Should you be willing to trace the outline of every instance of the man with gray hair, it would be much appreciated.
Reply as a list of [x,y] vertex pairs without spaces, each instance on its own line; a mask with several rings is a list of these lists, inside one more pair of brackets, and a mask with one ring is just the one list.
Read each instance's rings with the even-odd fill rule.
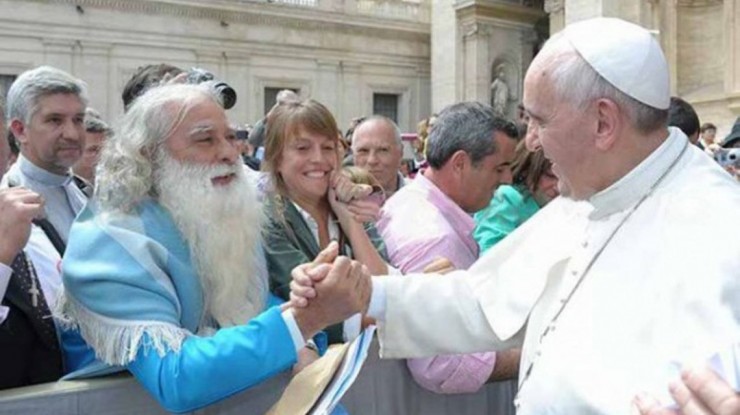
[[[529,67],[524,82],[523,104],[529,119],[526,142],[531,151],[541,147],[560,180],[560,196],[484,255],[467,270],[440,277],[373,277],[371,294],[360,309],[377,319],[383,357],[410,357],[522,347],[517,414],[635,414],[637,405],[644,413],[665,414],[680,410],[682,414],[740,414],[740,300],[740,186],[675,127],[667,127],[670,87],[667,61],[652,33],[636,25],[615,18],[597,18],[571,24],[548,41]],[[296,272],[294,296],[321,297],[320,277]],[[713,377],[685,371],[697,363],[710,364],[716,373]],[[723,388],[715,388],[717,377],[726,379]],[[714,214],[706,216],[706,206],[711,206]]]
[[[63,267],[66,298],[62,307],[67,329],[63,334],[67,369],[73,378],[128,369],[167,411],[190,412],[233,395],[297,364],[299,368],[317,358],[315,345],[306,347],[307,341],[322,328],[350,317],[343,311],[357,306],[344,303],[349,290],[364,290],[361,278],[339,281],[320,307],[295,311],[287,306],[270,308],[266,265],[262,248],[262,214],[253,187],[248,182],[235,144],[236,136],[216,95],[207,85],[178,85],[155,87],[136,99],[122,119],[120,130],[106,143],[98,166],[95,194],[73,225]],[[340,257],[333,264],[359,274],[361,265]]]
[[71,168],[81,156],[85,141],[84,119],[87,102],[86,87],[82,81],[61,70],[46,65],[22,73],[10,87],[7,99],[7,120],[9,128],[20,145],[20,155],[17,161],[10,169],[3,180],[3,186],[23,186],[40,194],[45,200],[46,216],[62,242],[66,243],[72,222],[85,203],[86,197],[74,183]]
[[[473,238],[474,222],[471,215],[487,206],[498,185],[512,183],[510,164],[513,155],[517,133],[517,126],[489,107],[476,102],[463,102],[442,110],[428,139],[427,149],[429,168],[402,189],[384,205],[378,225],[380,234],[385,242],[391,264],[401,270],[404,274],[421,272],[438,258],[446,258],[455,269],[466,269],[477,260],[479,253],[478,245]],[[487,382],[515,377],[519,354],[515,352],[486,352],[465,355],[448,355],[429,358],[409,359],[407,363],[413,377],[421,386],[431,391],[443,394],[476,392]],[[496,390],[498,405],[511,400],[513,395],[511,385],[500,385]]]
[[[5,287],[3,305],[0,309],[0,339],[3,373],[0,383],[2,387],[19,386],[56,380],[62,375],[63,366],[56,326],[51,314],[63,289],[60,274],[60,263],[73,219],[85,204],[86,198],[74,182],[70,167],[79,159],[84,141],[84,111],[87,101],[84,83],[63,71],[45,65],[25,72],[18,77],[9,89],[7,100],[7,120],[9,128],[21,145],[19,158],[3,178],[1,188],[13,187],[3,193],[17,192],[26,196],[15,199],[17,203],[35,206],[36,214],[18,218],[18,225],[34,223],[25,233],[24,248],[13,254],[11,263],[3,261],[13,273],[5,285],[0,280],[0,286]],[[13,217],[12,208],[8,217]]]
[[383,188],[387,200],[405,184],[404,178],[400,172],[403,149],[400,129],[391,119],[377,114],[366,119],[356,126],[353,133],[351,142],[354,165],[368,170],[378,181]]
[[88,107],[85,112],[85,143],[82,156],[73,167],[73,171],[76,176],[78,186],[90,197],[95,180],[95,168],[97,164],[100,152],[105,140],[112,134],[112,130],[95,109]]

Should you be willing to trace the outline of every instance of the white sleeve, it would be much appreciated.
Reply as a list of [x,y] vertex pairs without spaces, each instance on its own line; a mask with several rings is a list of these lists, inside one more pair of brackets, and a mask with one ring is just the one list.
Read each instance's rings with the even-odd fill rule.
[[[457,271],[442,276],[425,274],[412,274],[401,277],[386,276],[373,278],[373,290],[369,314],[377,319],[382,358],[402,358],[429,357],[442,354],[464,354],[478,352],[503,350],[513,347],[521,347],[524,329],[504,342],[495,335],[479,303],[472,287],[468,282],[470,278],[466,271]],[[442,326],[444,330],[435,329]]]
[[296,322],[292,311],[289,309],[282,312],[281,315],[288,329],[292,339],[296,352],[302,349],[307,345],[300,330]]
[[[12,268],[0,262],[0,300],[4,298],[12,273]],[[0,325],[4,322],[7,317],[9,311],[8,307],[0,305]]]

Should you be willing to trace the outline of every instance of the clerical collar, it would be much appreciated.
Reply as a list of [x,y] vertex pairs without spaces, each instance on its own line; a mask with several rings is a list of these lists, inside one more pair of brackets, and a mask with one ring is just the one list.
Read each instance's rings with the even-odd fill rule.
[[594,207],[589,217],[596,220],[600,219],[627,208],[635,203],[650,190],[655,183],[677,159],[686,145],[687,137],[675,127],[669,127],[669,136],[662,144],[637,166],[626,175],[607,188],[589,198],[589,203]]
[[48,186],[65,186],[72,178],[71,174],[63,175],[52,173],[37,166],[21,154],[18,158],[17,162],[20,170],[24,176],[29,178],[32,180]]

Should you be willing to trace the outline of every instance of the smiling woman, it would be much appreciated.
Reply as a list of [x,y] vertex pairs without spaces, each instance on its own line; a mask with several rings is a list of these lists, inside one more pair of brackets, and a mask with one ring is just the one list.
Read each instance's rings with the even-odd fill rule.
[[[333,239],[339,242],[340,255],[350,256],[366,265],[373,275],[385,275],[388,270],[384,244],[372,223],[363,224],[355,219],[347,204],[337,200],[333,187],[346,178],[334,173],[339,165],[338,143],[340,134],[332,114],[320,102],[309,101],[289,103],[277,108],[268,119],[263,169],[269,174],[273,188],[270,193],[265,207],[269,221],[265,236],[265,247],[270,279],[270,288],[273,293],[287,300],[290,292],[291,270],[298,265],[312,261]],[[330,343],[342,342],[344,330],[340,324],[327,329]]]

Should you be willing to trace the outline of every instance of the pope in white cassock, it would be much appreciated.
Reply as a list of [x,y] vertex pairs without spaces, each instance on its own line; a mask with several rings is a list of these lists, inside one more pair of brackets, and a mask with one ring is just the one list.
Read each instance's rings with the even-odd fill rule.
[[[523,347],[516,404],[518,414],[626,414],[635,412],[634,398],[645,392],[666,407],[677,400],[685,414],[694,413],[685,386],[671,396],[667,387],[692,363],[709,363],[737,390],[740,349],[740,188],[734,180],[689,141],[680,130],[666,126],[670,94],[668,67],[660,47],[647,30],[619,19],[599,18],[573,24],[551,38],[529,67],[525,80],[523,104],[530,119],[526,141],[530,149],[542,148],[560,179],[562,195],[498,245],[486,253],[468,270],[442,276],[373,277],[368,314],[378,320],[382,358],[407,358]],[[322,293],[322,276],[294,271],[293,296],[311,306],[312,297]],[[724,385],[726,401],[720,413],[735,414],[740,410],[738,396]],[[706,206],[713,206],[713,215],[706,215]]]

